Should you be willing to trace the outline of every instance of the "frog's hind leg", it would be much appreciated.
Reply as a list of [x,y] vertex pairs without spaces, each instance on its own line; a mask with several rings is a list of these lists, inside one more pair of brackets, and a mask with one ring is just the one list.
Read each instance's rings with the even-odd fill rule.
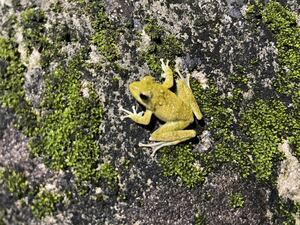
[[154,155],[156,151],[163,147],[168,146],[174,145],[192,138],[196,136],[196,132],[193,130],[182,130],[186,127],[192,122],[190,121],[178,121],[174,122],[168,122],[154,132],[151,136],[149,140],[152,141],[158,141],[153,143],[145,144],[140,143],[139,146],[144,147],[151,147],[153,151],[152,156]]
[[178,66],[176,64],[175,72],[179,75],[180,79],[181,80],[182,80],[189,89],[191,89],[190,84],[190,80],[189,82],[190,78],[190,74],[188,73],[186,77],[183,76],[179,70]]
[[164,141],[168,142],[179,141],[181,142],[194,137],[196,136],[196,132],[193,130],[182,130],[185,128],[193,121],[175,121],[173,122],[168,122],[159,128],[154,132],[152,134],[150,138],[148,139],[151,141]]
[[177,96],[190,106],[194,114],[198,120],[201,120],[203,116],[197,103],[190,87],[189,78],[190,77],[189,75],[185,78],[183,77],[179,71],[180,70],[176,70],[176,72],[180,75],[181,79],[176,81],[177,85]]

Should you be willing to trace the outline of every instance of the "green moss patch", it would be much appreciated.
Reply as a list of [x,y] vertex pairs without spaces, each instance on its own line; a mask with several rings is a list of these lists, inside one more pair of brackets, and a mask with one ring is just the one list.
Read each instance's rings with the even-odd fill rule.
[[11,193],[18,198],[22,198],[23,197],[27,194],[29,190],[29,186],[27,181],[24,176],[23,173],[15,171],[16,170],[2,170],[4,171],[0,171],[0,179],[1,183],[3,183],[7,192]]
[[108,184],[108,185],[112,187],[116,187],[118,180],[119,175],[118,173],[113,166],[108,163],[103,163],[98,169],[98,174],[97,172],[98,177],[96,178],[105,180]]
[[117,44],[117,40],[119,35],[117,29],[114,25],[110,20],[107,15],[103,4],[98,2],[99,1],[93,1],[91,5],[88,6],[88,8],[89,12],[93,12],[97,11],[97,14],[91,14],[93,19],[92,23],[93,29],[94,27],[95,32],[92,37],[92,41],[97,47],[99,52],[110,62],[116,61],[116,60],[120,59],[120,53]]
[[21,13],[21,17],[20,26],[22,27],[23,35],[24,40],[29,51],[33,51],[33,47],[37,49],[42,49],[48,42],[44,34],[45,33],[45,29],[44,25],[46,22],[46,17],[44,11],[38,8],[28,8]]
[[[19,128],[27,128],[22,130],[28,135],[32,136],[30,147],[31,152],[35,155],[43,156],[47,164],[56,169],[71,169],[78,179],[83,180],[88,180],[94,177],[98,163],[100,152],[96,139],[97,139],[103,111],[99,98],[91,86],[83,87],[81,80],[82,74],[79,67],[84,63],[81,59],[77,58],[72,61],[65,67],[61,66],[52,73],[47,75],[44,81],[45,87],[43,95],[43,99],[39,115],[34,114],[29,103],[25,100],[24,87],[24,75],[25,69],[24,65],[20,62],[19,55],[16,49],[17,45],[13,42],[2,38],[0,41],[1,48],[0,57],[4,65],[0,80],[1,90],[0,101],[7,107],[14,109],[17,115],[17,119],[16,123]],[[82,89],[88,89],[88,97],[83,97]]]
[[108,62],[113,62],[121,58],[119,48],[117,43],[119,38],[119,32],[118,28],[109,18],[105,10],[104,3],[102,0],[99,1],[95,0],[87,1],[89,2],[78,0],[70,0],[75,2],[83,9],[83,13],[85,13],[89,16],[91,20],[92,28],[94,29],[94,33],[92,34],[91,39],[92,43],[96,45],[99,52]]
[[235,209],[242,208],[244,207],[245,201],[244,197],[239,193],[235,193],[231,195],[230,198],[230,203],[231,207]]
[[[25,43],[29,54],[36,47],[41,54],[42,64],[45,73],[43,76],[43,89],[40,104],[34,108],[26,97],[24,89],[24,74],[26,67],[20,62],[20,55],[17,50],[18,46],[12,39],[8,39],[0,38],[0,60],[1,64],[0,91],[0,102],[6,107],[13,109],[17,114],[16,126],[20,128],[27,136],[31,138],[29,147],[32,155],[42,157],[47,165],[54,169],[61,169],[70,171],[75,175],[76,179],[79,183],[91,182],[99,182],[99,179],[105,179],[111,184],[117,182],[116,173],[113,168],[108,164],[104,164],[103,169],[101,166],[100,149],[97,141],[99,137],[99,128],[102,120],[103,108],[101,103],[93,87],[92,83],[84,82],[83,76],[87,74],[86,65],[85,61],[89,55],[89,49],[81,50],[70,59],[66,60],[66,58],[60,50],[64,40],[60,38],[53,40],[45,31],[46,15],[40,8],[27,8],[21,14],[20,21],[15,21],[22,29]],[[53,61],[57,60],[57,66],[53,71],[49,69],[49,60]],[[103,7],[101,12],[105,16],[104,8]],[[93,6],[88,9],[92,10]],[[103,5],[99,3],[99,7]]]
[[20,55],[17,50],[18,46],[14,40],[10,39],[0,38],[0,66],[1,64],[0,73],[0,102],[3,106],[11,109],[15,111],[16,115],[16,126],[20,129],[26,134],[30,135],[36,122],[36,117],[31,111],[31,105],[25,97],[25,92],[23,87],[25,82],[24,73],[26,69],[24,65],[20,60]]
[[28,198],[28,202],[24,200],[23,205],[26,205],[30,207],[33,214],[36,218],[40,219],[48,215],[53,214],[56,210],[58,205],[61,204],[63,199],[62,196],[53,192],[42,189],[38,186],[34,185],[30,186],[23,173],[13,170],[7,168],[0,171],[0,183],[4,184],[6,191],[10,193],[19,200],[27,196]]
[[180,42],[175,36],[167,34],[154,20],[149,20],[147,24],[145,25],[144,30],[151,40],[150,45],[142,52],[142,56],[151,70],[156,73],[161,73],[161,64],[160,60],[161,58],[170,60],[171,62],[177,57],[183,55],[183,48]]
[[[255,175],[258,180],[265,181],[269,180],[272,176],[274,167],[278,161],[282,159],[282,155],[278,149],[278,145],[282,140],[288,136],[293,127],[290,126],[293,120],[289,114],[285,105],[279,100],[268,101],[260,99],[254,102],[249,102],[246,107],[242,107],[238,101],[236,107],[231,107],[235,110],[225,108],[226,102],[232,103],[232,98],[222,97],[215,87],[211,86],[205,90],[196,82],[192,80],[191,84],[196,98],[201,104],[201,108],[205,117],[207,118],[208,122],[206,129],[210,131],[215,144],[212,150],[209,154],[202,154],[208,163],[208,167],[217,168],[222,164],[227,163],[239,169],[244,177],[251,175]],[[235,121],[237,117],[239,120]]]
[[162,155],[159,160],[159,162],[163,169],[163,174],[166,176],[175,176],[180,178],[183,183],[189,187],[193,187],[204,180],[204,174],[201,169],[197,166],[197,162],[192,150],[189,146],[177,146],[172,149],[167,148],[164,150],[162,150]]
[[274,164],[278,160],[282,159],[281,154],[278,149],[278,144],[282,142],[282,139],[286,138],[288,130],[288,116],[286,108],[282,102],[278,101],[274,101],[268,102],[261,100],[256,102],[251,106],[243,113],[241,121],[241,125],[246,134],[248,138],[247,143],[248,150],[251,156],[251,163],[254,167],[253,166],[254,171],[253,171],[260,180],[268,180],[271,176]]
[[62,201],[62,196],[61,196],[56,193],[50,191],[44,190],[40,190],[35,196],[31,204],[31,209],[32,213],[35,217],[40,219],[46,216],[51,215],[56,211],[57,207]]
[[24,82],[24,78],[23,74],[25,70],[25,66],[21,63],[19,54],[17,50],[17,45],[14,41],[3,38],[0,38],[0,59],[1,64],[0,83],[0,100],[5,107],[12,108],[19,108],[19,102],[24,100],[24,92],[23,88]]
[[206,224],[204,215],[203,214],[199,212],[200,213],[196,213],[195,218],[194,225],[205,225]]
[[297,20],[296,15],[291,12],[285,7],[275,1],[271,1],[262,12],[263,19],[268,28],[273,32],[276,40],[276,46],[278,50],[279,71],[275,80],[274,81],[274,86],[279,93],[283,94],[291,99],[292,106],[291,109],[291,114],[293,114],[294,121],[292,134],[290,138],[291,144],[294,145],[294,153],[300,160],[300,130],[299,132],[300,124],[300,62],[300,28],[297,24]]
[[[99,127],[101,123],[103,110],[99,99],[91,85],[84,86],[81,81],[82,75],[80,68],[83,62],[79,55],[69,62],[65,67],[61,66],[46,76],[44,81],[45,86],[41,111],[35,131],[34,136],[30,144],[30,151],[35,155],[42,156],[48,165],[56,169],[70,169],[79,180],[89,180],[94,178],[100,154],[100,150],[96,141],[99,133]],[[83,89],[88,90],[88,96],[83,96]]]

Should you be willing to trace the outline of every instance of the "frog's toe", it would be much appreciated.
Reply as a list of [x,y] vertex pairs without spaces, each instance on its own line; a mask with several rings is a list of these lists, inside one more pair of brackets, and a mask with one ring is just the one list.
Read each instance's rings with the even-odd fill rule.
[[168,61],[167,59],[165,64],[164,59],[161,58],[160,60],[161,62],[161,66],[163,71],[164,71],[168,70],[169,66],[169,59]]
[[133,114],[132,112],[133,115],[142,116],[143,115],[143,111],[139,112],[138,114],[137,109],[135,106],[132,106]]
[[179,69],[177,66],[174,71],[179,75],[180,79],[184,81],[186,85],[190,88],[190,81],[189,83],[190,78],[190,74],[188,73],[186,77],[183,76],[179,70]]
[[138,113],[137,112],[136,108],[134,107],[136,106],[132,106],[132,108],[133,112],[130,111],[125,109],[121,106],[119,109],[119,110],[124,112],[127,114],[123,116],[120,116],[120,119],[123,120],[126,118],[131,118],[133,116],[140,116],[144,113],[142,111]]
[[160,142],[155,142],[146,144],[142,143],[139,143],[139,147],[150,147],[152,150],[151,157],[153,158],[156,152],[160,147]]
[[125,109],[121,106],[119,109],[119,110],[124,112],[128,114],[128,115],[133,113],[129,112],[131,111]]
[[180,142],[178,141],[174,141],[170,142],[155,142],[146,144],[142,143],[139,143],[139,147],[148,147],[152,148],[152,150],[151,157],[153,158],[156,152],[160,149],[167,146],[175,145]]

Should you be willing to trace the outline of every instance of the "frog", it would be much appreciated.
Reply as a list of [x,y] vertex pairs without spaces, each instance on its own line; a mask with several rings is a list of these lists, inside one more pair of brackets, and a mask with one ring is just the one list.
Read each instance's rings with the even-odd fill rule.
[[143,125],[149,125],[152,115],[156,116],[157,118],[165,123],[151,134],[149,140],[152,142],[147,144],[139,143],[139,147],[148,147],[152,148],[152,153],[151,155],[153,158],[157,151],[163,147],[168,146],[176,145],[180,143],[196,137],[196,131],[192,129],[185,130],[190,124],[194,122],[194,114],[197,120],[201,120],[203,116],[191,89],[189,80],[190,78],[190,73],[184,78],[176,64],[174,71],[179,75],[179,79],[176,79],[176,91],[175,93],[170,90],[174,85],[174,77],[173,72],[169,65],[169,60],[160,59],[162,71],[161,77],[164,79],[163,83],[156,82],[154,77],[150,75],[146,75],[138,81],[135,81],[129,84],[129,90],[134,99],[140,104],[145,107],[145,111],[137,112],[136,107],[132,106],[132,112],[121,107],[120,109],[125,115],[120,117],[123,121],[126,117],[137,123]]

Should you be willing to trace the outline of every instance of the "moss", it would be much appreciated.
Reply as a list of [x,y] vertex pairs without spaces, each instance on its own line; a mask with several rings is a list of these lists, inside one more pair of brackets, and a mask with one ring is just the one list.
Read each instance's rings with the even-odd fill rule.
[[46,17],[44,11],[38,8],[28,8],[21,13],[21,20],[19,25],[22,27],[23,31],[23,37],[27,47],[29,51],[32,51],[34,47],[35,48],[40,50],[44,48],[48,43],[48,42],[44,34],[45,33],[45,29],[44,25],[46,22]]
[[0,182],[2,183],[5,176],[5,169],[1,167],[0,168]]
[[31,204],[31,209],[32,213],[35,217],[40,219],[46,216],[51,215],[56,211],[57,207],[62,201],[62,196],[59,195],[53,192],[45,190],[40,190],[34,198]]
[[[85,61],[89,55],[89,48],[80,52],[67,61],[66,56],[59,52],[65,38],[54,38],[46,34],[44,25],[47,19],[44,12],[38,8],[29,8],[22,12],[20,21],[18,25],[22,27],[26,45],[29,52],[37,47],[41,54],[43,68],[45,72],[43,79],[43,93],[41,97],[41,102],[34,107],[26,100],[24,89],[24,74],[26,67],[22,64],[17,50],[18,46],[13,40],[0,38],[0,53],[1,71],[0,84],[1,88],[0,93],[0,101],[6,107],[12,108],[17,114],[16,126],[22,130],[30,139],[29,149],[32,154],[43,158],[46,165],[54,169],[62,169],[71,171],[75,176],[80,187],[88,186],[90,182],[99,182],[98,179],[102,178],[110,184],[116,183],[117,172],[107,165],[102,170],[98,170],[100,163],[100,150],[97,140],[99,137],[99,127],[101,123],[103,110],[102,105],[98,97],[91,84],[82,82],[83,76],[87,74]],[[55,70],[50,73],[48,67],[50,61],[59,61]],[[84,192],[81,188],[78,192]]]
[[[60,49],[64,40],[65,40],[67,25],[63,24],[56,24],[49,27],[47,33],[46,30],[45,25],[47,21],[47,18],[44,11],[37,7],[30,7],[21,12],[21,19],[17,25],[21,27],[24,40],[23,41],[27,51],[27,55],[30,55],[34,49],[41,53],[41,57],[40,64],[43,69],[46,70],[51,62],[59,57],[60,57],[59,49]],[[50,6],[57,5],[59,8],[59,2],[55,2]]]
[[74,1],[81,5],[84,10],[84,12],[88,14],[91,20],[92,25],[94,32],[91,37],[92,43],[96,45],[99,52],[108,62],[113,62],[121,58],[119,48],[117,43],[119,38],[119,32],[118,28],[110,19],[107,14],[105,9],[104,2],[100,1],[93,0],[88,3],[84,1]]
[[[254,17],[255,18],[259,18],[260,20],[261,16],[261,9],[262,11],[264,7],[263,4],[259,1],[261,0],[255,0],[254,2],[250,3],[247,4],[246,13],[245,18],[250,20]],[[252,22],[254,21],[253,19]]]
[[154,20],[150,20],[147,25],[145,25],[144,29],[147,35],[150,37],[151,41],[150,45],[148,46],[146,50],[142,52],[142,56],[145,60],[150,68],[153,72],[157,73],[161,72],[161,65],[160,60],[161,58],[168,59],[171,61],[175,59],[177,56],[181,56],[183,53],[183,48],[180,42],[175,36],[166,34],[161,27],[157,25],[157,24]]
[[275,1],[271,1],[262,12],[263,19],[269,29],[274,33],[276,41],[276,46],[278,50],[279,67],[279,71],[275,80],[274,81],[274,86],[278,92],[292,99],[291,113],[293,116],[293,120],[290,125],[292,128],[291,136],[289,139],[294,148],[294,153],[300,160],[300,137],[299,132],[300,110],[300,73],[300,28],[297,24],[297,20],[296,15],[291,12],[285,7]]
[[234,138],[232,131],[232,128],[234,124],[234,116],[232,111],[224,106],[225,104],[225,99],[221,95],[216,86],[211,84],[208,89],[203,89],[200,83],[193,79],[191,81],[191,87],[195,96],[196,100],[200,103],[200,107],[207,121],[205,129],[211,132],[213,136],[213,138],[218,144],[215,145],[216,150],[214,150],[217,157],[215,158],[216,162],[225,162],[230,161],[230,152],[227,148],[231,149],[230,145]]
[[0,89],[0,100],[4,105],[5,107],[12,108],[16,109],[19,105],[20,99],[24,99],[24,92],[23,88],[24,82],[23,72],[25,71],[25,66],[21,62],[19,58],[20,57],[16,49],[17,48],[17,44],[11,40],[0,38],[0,61],[3,66],[1,66]]
[[251,65],[256,66],[258,65],[259,61],[258,59],[252,59],[250,62]]
[[249,80],[246,76],[246,75],[243,76],[239,74],[230,74],[229,77],[229,82],[230,80],[233,84],[238,85],[247,85],[249,81]]
[[[225,163],[229,164],[239,169],[244,178],[251,174],[255,175],[258,180],[265,181],[270,180],[276,162],[282,159],[282,155],[278,151],[278,145],[283,137],[287,136],[288,132],[288,126],[290,119],[287,113],[287,110],[283,103],[278,100],[271,101],[261,100],[252,103],[248,103],[245,109],[240,107],[240,102],[236,102],[237,106],[232,106],[232,99],[223,97],[216,88],[211,85],[209,89],[204,90],[199,84],[192,80],[191,84],[196,98],[201,104],[201,108],[207,121],[206,130],[210,131],[212,138],[215,143],[213,150],[210,154],[205,155],[207,161],[211,163],[207,166],[212,169],[216,168]],[[223,106],[229,101],[233,111],[229,110]],[[236,118],[240,119],[235,122]]]
[[246,68],[244,66],[240,65],[235,65],[235,70],[240,74],[245,74],[246,72]]
[[198,213],[195,215],[195,220],[194,225],[205,225],[205,217],[202,215],[204,214]]
[[231,207],[235,209],[242,208],[244,207],[245,201],[244,197],[239,193],[235,193],[231,195],[230,199],[230,203]]
[[278,50],[278,57],[280,65],[280,70],[274,82],[274,85],[278,92],[282,93],[289,96],[293,96],[295,92],[299,91],[300,87],[300,68],[299,64],[300,58],[300,27],[297,26],[297,22],[296,15],[290,12],[284,7],[277,2],[271,1],[267,6],[262,12],[263,19],[269,29],[274,33],[276,41],[276,46]]
[[293,210],[296,215],[300,216],[300,202],[295,202],[293,206],[294,210]]
[[99,53],[105,57],[108,61],[112,62],[117,60],[120,58],[120,54],[117,46],[114,39],[115,39],[114,35],[110,33],[112,31],[106,30],[101,30],[93,35],[92,40],[93,44],[94,44],[97,46]]
[[295,213],[295,206],[291,201],[287,200],[280,199],[279,197],[275,197],[272,202],[271,204],[272,208],[275,212],[274,216],[273,217],[273,224],[295,225],[296,225],[294,215],[293,217],[293,213]]
[[[43,115],[35,115],[30,104],[25,100],[24,83],[24,77],[25,67],[20,61],[20,56],[17,51],[17,44],[11,40],[0,38],[0,58],[3,65],[0,80],[1,91],[0,92],[0,100],[4,106],[14,109],[17,115],[16,125],[26,134],[33,137],[30,146],[31,152],[35,155],[43,156],[46,163],[52,167],[58,169],[71,169],[78,179],[87,180],[91,179],[96,172],[100,151],[96,141],[98,134],[98,129],[101,122],[102,108],[100,101],[91,86],[87,87],[90,90],[88,98],[82,97],[82,90],[80,66],[84,62],[78,58],[70,62],[67,67],[62,66],[57,69],[51,74],[46,75],[44,80],[45,88],[43,95],[41,108]],[[43,30],[38,28],[44,21],[44,13],[36,9],[27,9],[22,14],[22,20],[21,24],[31,32],[33,30],[37,33]],[[32,36],[28,35],[26,42],[33,46],[37,43],[39,38],[35,35]]]
[[51,11],[52,11],[56,13],[61,13],[63,10],[63,5],[62,7],[61,2],[58,1],[60,0],[58,0],[56,1],[52,3],[51,3],[50,7]]
[[180,178],[183,183],[189,187],[193,187],[204,180],[204,174],[200,168],[198,168],[196,159],[194,155],[190,146],[177,146],[173,149],[169,148],[165,148],[162,152],[159,162],[163,169],[163,174],[166,176],[175,176]]
[[[294,148],[294,154],[298,157],[299,147],[299,99],[299,94],[297,90],[299,87],[299,64],[297,64],[299,52],[299,38],[298,29],[295,25],[295,16],[278,3],[271,0],[264,10],[263,5],[257,1],[248,11],[248,14],[252,14],[257,18],[263,17],[264,21],[274,34],[276,39],[276,45],[279,49],[279,60],[281,71],[277,74],[273,85],[278,92],[286,95],[292,99],[292,107],[287,107],[286,98],[268,99],[256,99],[256,102],[251,102],[243,103],[238,99],[242,99],[242,94],[247,86],[247,78],[244,79],[245,69],[238,65],[237,68],[238,75],[230,75],[229,79],[234,87],[232,91],[233,97],[221,97],[222,93],[215,88],[212,83],[209,89],[203,90],[198,86],[193,86],[197,98],[202,105],[204,116],[208,121],[206,128],[211,131],[213,140],[217,143],[214,147],[214,151],[206,158],[211,158],[215,168],[224,163],[229,163],[236,166],[240,169],[243,176],[247,176],[251,174],[255,175],[258,180],[265,181],[270,180],[278,161],[282,160],[282,156],[278,149],[278,144],[287,137]],[[233,110],[231,114],[226,113],[224,105],[230,105]],[[209,118],[214,118],[215,122],[210,120]],[[285,70],[289,68],[290,72]],[[283,38],[285,35],[287,39]]]
[[[9,169],[5,169],[0,171],[0,179],[1,183],[3,183],[5,188],[7,192],[12,193],[16,198],[20,199],[25,197],[29,200],[27,203],[30,207],[34,216],[40,219],[41,218],[47,215],[50,215],[55,212],[57,207],[62,201],[62,196],[52,192],[40,189],[39,187],[35,185],[29,186],[28,182],[22,173],[14,170]],[[39,190],[38,192],[34,191],[35,189]]]
[[16,126],[20,129],[26,134],[31,134],[33,127],[36,122],[35,116],[30,110],[30,103],[26,100],[25,96],[24,85],[24,79],[25,66],[21,63],[20,59],[20,55],[17,50],[18,45],[11,39],[0,38],[0,62],[1,66],[0,81],[0,102],[3,106],[14,110],[16,114]]
[[[70,169],[80,181],[89,180],[94,179],[100,154],[100,150],[96,141],[99,134],[99,127],[101,123],[103,111],[102,106],[98,97],[91,85],[83,87],[81,80],[82,74],[80,71],[82,63],[83,63],[81,54],[69,62],[66,67],[60,66],[53,73],[46,75],[44,81],[45,85],[43,101],[41,105],[43,112],[38,118],[38,122],[35,131],[34,136],[30,143],[30,150],[34,155],[38,155],[43,157],[46,164],[56,169]],[[88,89],[88,96],[83,97],[82,89]]]
[[163,28],[156,24],[155,20],[149,20],[147,25],[144,28],[144,30],[148,36],[149,36],[152,41],[156,42],[160,42],[164,34]]
[[97,175],[99,179],[104,179],[111,187],[115,187],[117,186],[118,178],[119,174],[118,173],[113,166],[108,163],[104,163],[100,166],[98,174]]
[[87,3],[80,3],[88,14],[90,16],[93,29],[95,31],[91,38],[92,43],[96,45],[99,52],[102,55],[110,62],[113,62],[120,59],[120,52],[117,43],[119,36],[119,32],[117,28],[114,24],[109,18],[105,10],[103,1],[92,0],[91,2]]
[[246,14],[250,14],[254,13],[255,8],[253,4],[248,3],[247,5]]
[[27,194],[29,190],[29,186],[27,181],[23,174],[14,170],[2,170],[0,174],[0,179],[4,185],[7,191],[11,193],[18,198],[22,198],[23,197]]
[[264,21],[267,25],[269,29],[273,32],[278,34],[279,33],[286,29],[295,28],[297,25],[297,21],[296,16],[285,7],[283,6],[279,3],[273,0],[271,0],[267,5],[265,9],[262,12],[262,14]]
[[254,172],[259,180],[267,180],[271,177],[273,166],[273,162],[282,159],[281,154],[278,150],[278,145],[287,134],[288,130],[286,108],[282,102],[278,101],[272,101],[268,103],[262,100],[259,100],[252,106],[243,113],[241,121],[241,125],[247,136],[248,134],[248,147],[251,154],[253,158],[252,163],[254,167]]

